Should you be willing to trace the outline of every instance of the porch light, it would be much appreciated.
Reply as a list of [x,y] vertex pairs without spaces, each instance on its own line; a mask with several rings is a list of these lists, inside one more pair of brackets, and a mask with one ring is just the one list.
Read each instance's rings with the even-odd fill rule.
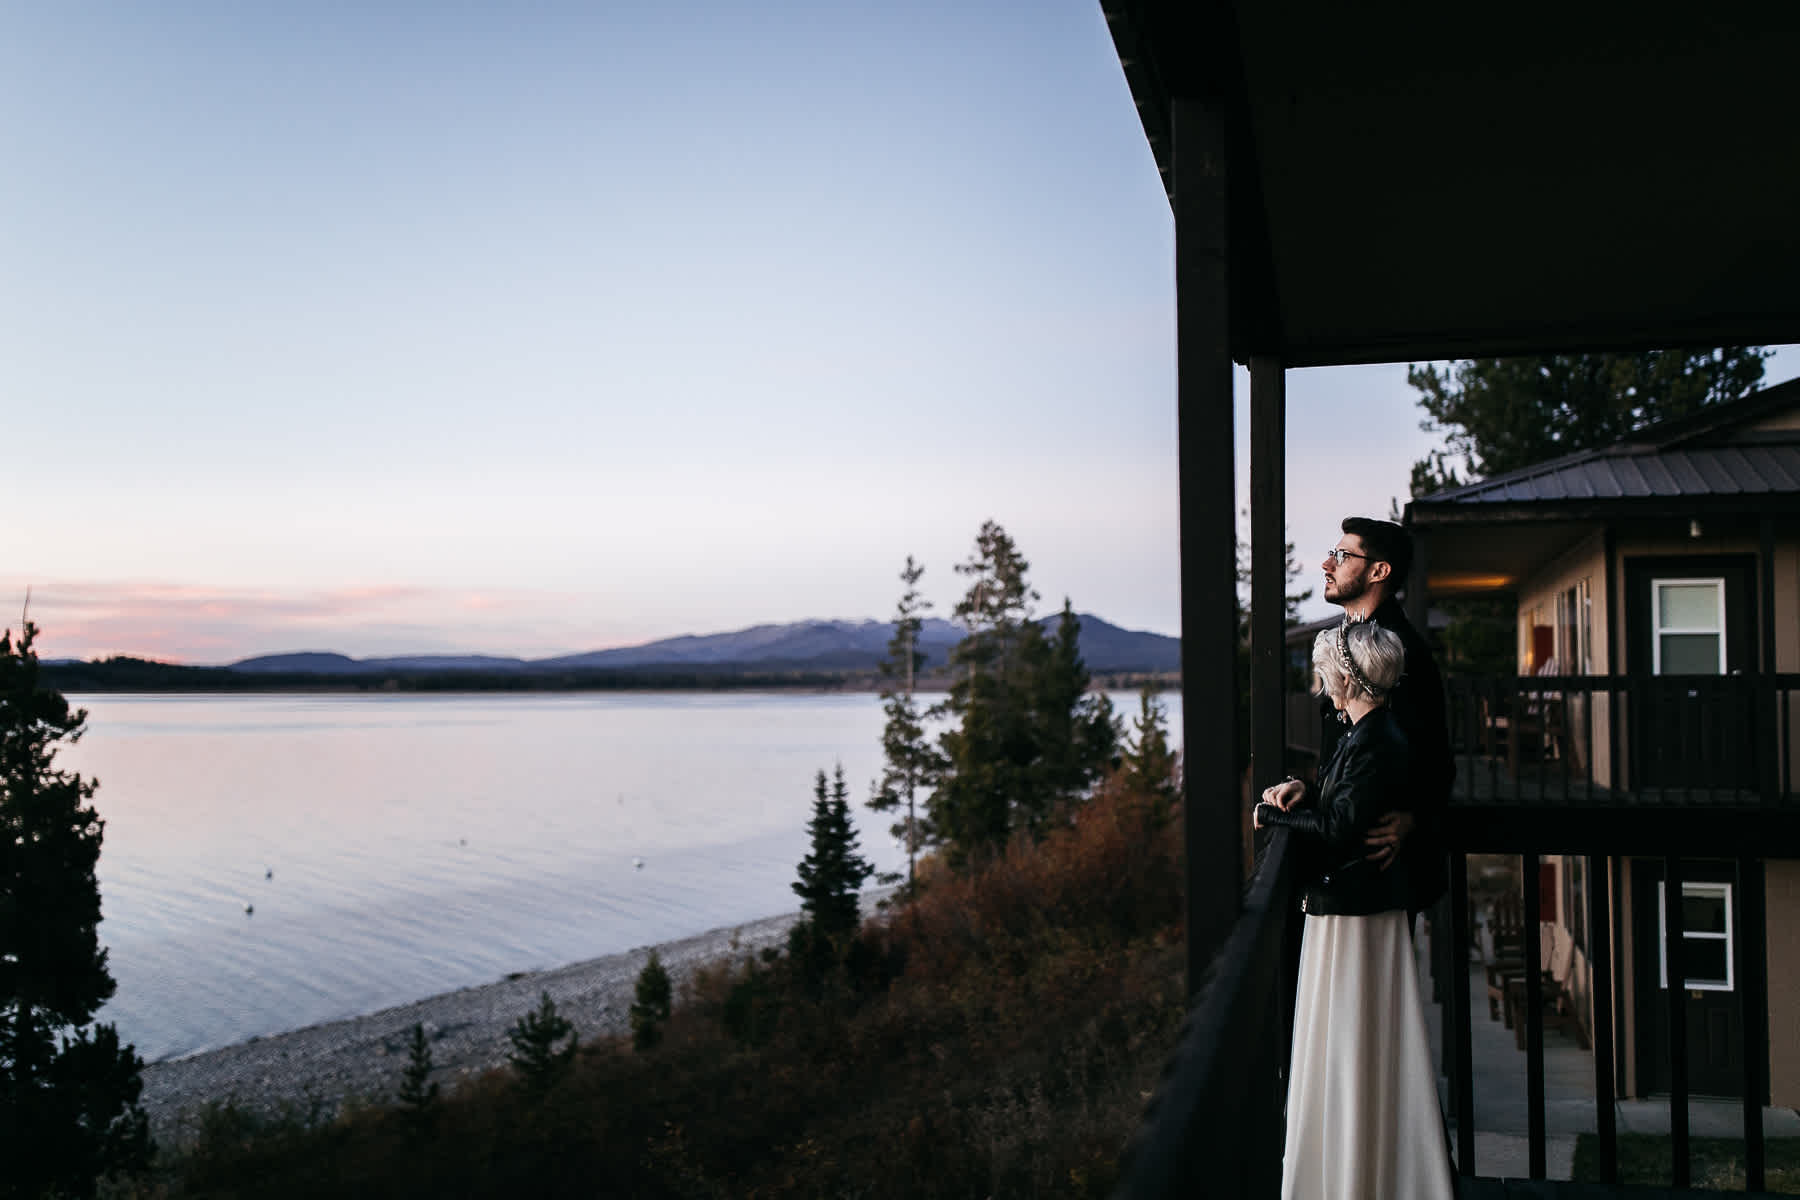
[[1699,539],[1702,535],[1702,528],[1701,524],[1697,518],[1691,518],[1689,523],[1688,532],[1691,539]]

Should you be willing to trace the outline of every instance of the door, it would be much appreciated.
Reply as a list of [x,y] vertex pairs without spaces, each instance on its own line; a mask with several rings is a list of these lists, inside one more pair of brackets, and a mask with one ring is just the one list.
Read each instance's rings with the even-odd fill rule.
[[[1738,988],[1737,946],[1732,916],[1736,875],[1729,864],[1685,862],[1682,892],[1685,1014],[1689,1094],[1741,1097],[1743,1085],[1743,1043]],[[1669,1091],[1667,975],[1663,867],[1658,860],[1638,860],[1634,865],[1635,948],[1639,1077],[1646,1092]]]
[[1721,790],[1751,789],[1757,786],[1755,701],[1748,672],[1755,660],[1752,617],[1754,560],[1744,555],[1626,560],[1627,622],[1631,684],[1629,711],[1634,787]]

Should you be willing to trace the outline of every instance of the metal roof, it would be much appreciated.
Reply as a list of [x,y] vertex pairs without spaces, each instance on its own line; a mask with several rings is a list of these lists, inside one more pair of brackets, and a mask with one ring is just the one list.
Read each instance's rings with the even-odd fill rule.
[[1421,503],[1528,503],[1533,501],[1800,493],[1800,444],[1709,448],[1649,453],[1611,449],[1591,452],[1422,497]]
[[1415,518],[1435,509],[1467,506],[1675,499],[1800,496],[1800,429],[1764,433],[1744,428],[1776,413],[1800,407],[1800,379],[1755,392],[1737,401],[1711,407],[1694,416],[1641,430],[1605,447],[1579,452],[1418,498],[1407,509]]

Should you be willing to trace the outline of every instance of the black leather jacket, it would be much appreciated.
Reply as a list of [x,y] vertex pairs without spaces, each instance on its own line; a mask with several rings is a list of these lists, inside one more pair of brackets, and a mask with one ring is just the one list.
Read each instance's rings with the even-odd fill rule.
[[1383,816],[1401,807],[1408,794],[1410,759],[1407,740],[1395,716],[1384,706],[1368,713],[1341,738],[1321,773],[1318,794],[1309,793],[1286,812],[1271,804],[1258,805],[1258,817],[1263,825],[1284,825],[1321,846],[1319,860],[1329,865],[1313,879],[1302,882],[1302,909],[1311,915],[1368,915],[1407,907],[1412,888],[1407,845],[1386,871],[1366,859],[1365,835]]

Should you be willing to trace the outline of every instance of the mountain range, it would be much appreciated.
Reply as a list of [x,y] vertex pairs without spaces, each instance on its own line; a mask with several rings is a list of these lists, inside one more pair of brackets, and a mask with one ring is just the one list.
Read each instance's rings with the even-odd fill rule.
[[[542,659],[479,655],[417,655],[360,659],[329,652],[303,652],[260,656],[228,664],[236,672],[332,675],[439,672],[538,673],[596,670],[678,668],[837,671],[873,670],[885,656],[894,625],[879,621],[816,620],[782,624],[766,624],[718,634],[680,636],[638,645]],[[1180,668],[1180,642],[1175,637],[1121,628],[1089,614],[1078,614],[1080,650],[1090,672],[1177,672]],[[928,668],[942,665],[965,631],[948,620],[925,620],[918,645]],[[1040,619],[1047,632],[1053,631],[1058,615]]]

